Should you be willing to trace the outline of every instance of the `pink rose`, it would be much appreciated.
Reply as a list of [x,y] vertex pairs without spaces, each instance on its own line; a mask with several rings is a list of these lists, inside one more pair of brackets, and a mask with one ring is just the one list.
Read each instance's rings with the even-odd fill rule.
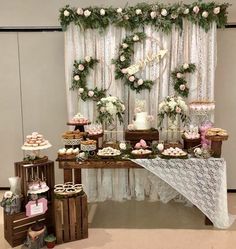
[[180,88],[181,91],[184,91],[186,87],[184,84],[181,84],[179,88]]
[[176,111],[177,113],[181,113],[182,109],[181,111],[181,108],[177,106],[176,109]]

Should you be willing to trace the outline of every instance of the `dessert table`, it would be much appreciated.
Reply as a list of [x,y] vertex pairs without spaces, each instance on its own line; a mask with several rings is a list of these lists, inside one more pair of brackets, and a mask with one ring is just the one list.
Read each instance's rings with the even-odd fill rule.
[[104,169],[119,168],[128,168],[145,169],[151,172],[167,183],[181,194],[202,211],[212,222],[215,227],[224,229],[229,227],[234,222],[234,217],[228,214],[227,195],[226,170],[226,163],[224,159],[220,158],[198,159],[194,158],[184,159],[164,159],[156,158],[154,159],[133,159],[129,160],[101,159],[92,159],[79,162],[66,160],[58,160],[60,168],[64,170],[64,182],[73,181],[76,183],[81,183],[81,169],[91,169],[100,168]]

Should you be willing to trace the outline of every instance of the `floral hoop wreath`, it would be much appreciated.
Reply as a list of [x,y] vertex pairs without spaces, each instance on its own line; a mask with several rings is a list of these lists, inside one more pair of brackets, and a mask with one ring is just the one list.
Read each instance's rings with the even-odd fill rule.
[[185,97],[187,98],[189,94],[189,88],[187,84],[187,82],[185,78],[185,74],[190,73],[194,73],[196,69],[196,65],[192,63],[188,64],[189,63],[185,63],[173,71],[172,71],[171,75],[173,80],[174,88],[174,89],[180,96]]
[[[115,64],[115,79],[120,79],[124,80],[124,83],[130,87],[130,88],[138,93],[143,90],[147,89],[150,91],[155,81],[151,80],[144,80],[141,78],[135,77],[137,76],[133,75],[139,71],[139,66],[135,65],[131,65],[131,57],[134,53],[134,47],[135,43],[141,42],[147,38],[149,38],[154,39],[150,37],[147,37],[145,33],[141,32],[138,32],[131,35],[125,37],[122,42],[119,46],[118,58],[117,58],[113,60],[113,64]],[[161,50],[161,53],[158,54],[156,58],[157,59],[163,58],[163,57],[167,51],[168,50]]]
[[87,77],[92,69],[94,69],[94,66],[100,61],[89,56],[86,56],[84,60],[74,61],[72,77],[72,81],[71,90],[73,90],[77,89],[79,94],[79,97],[84,101],[89,100],[98,101],[102,98],[106,96],[106,93],[107,89],[98,89],[98,86],[93,89],[89,89],[87,86]]

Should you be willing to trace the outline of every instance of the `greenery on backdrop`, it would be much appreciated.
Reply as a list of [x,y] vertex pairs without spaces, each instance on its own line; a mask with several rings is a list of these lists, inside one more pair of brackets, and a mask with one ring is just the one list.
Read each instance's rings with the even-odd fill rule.
[[134,90],[139,93],[142,90],[146,89],[150,90],[154,83],[152,80],[144,80],[140,78],[135,77],[135,75],[129,73],[127,69],[131,66],[131,58],[133,57],[134,51],[134,44],[140,42],[142,42],[146,37],[145,33],[141,32],[138,32],[131,35],[125,37],[122,42],[119,46],[118,58],[114,60],[113,59],[113,64],[115,64],[115,79],[120,79],[124,80],[124,83],[128,85],[132,90]]
[[110,24],[130,30],[142,28],[146,25],[152,25],[158,30],[160,30],[166,33],[170,32],[173,26],[180,28],[182,28],[184,19],[186,19],[193,23],[198,25],[207,31],[211,28],[212,23],[216,23],[218,27],[224,27],[227,22],[227,8],[231,5],[227,3],[205,2],[200,0],[189,4],[179,3],[171,4],[153,3],[155,4],[140,3],[135,6],[127,6],[124,8],[116,8],[112,7],[104,8],[99,7],[77,8],[71,7],[67,5],[61,9],[59,19],[63,30],[66,30],[68,26],[72,23],[81,27],[81,29],[98,29],[101,31],[105,30]]
[[171,75],[173,80],[174,88],[176,92],[177,93],[181,96],[184,97],[188,97],[189,93],[189,88],[187,84],[187,82],[185,78],[185,74],[187,73],[191,73],[195,72],[196,68],[195,64],[189,63],[191,64],[185,63],[183,65],[178,68],[177,68],[173,71],[172,71]]
[[90,100],[88,99],[92,100],[97,101],[106,96],[106,89],[102,89],[100,90],[96,87],[93,89],[89,89],[87,86],[87,77],[90,72],[99,61],[89,56],[86,56],[84,60],[74,61],[74,67],[72,75],[72,82],[71,89],[73,90],[77,89],[79,94],[79,95],[83,101]]

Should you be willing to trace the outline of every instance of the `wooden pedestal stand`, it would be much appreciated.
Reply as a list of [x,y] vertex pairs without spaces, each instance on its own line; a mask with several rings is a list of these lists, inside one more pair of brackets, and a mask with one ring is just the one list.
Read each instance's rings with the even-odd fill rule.
[[210,136],[206,135],[206,139],[210,140],[211,142],[211,149],[213,153],[213,157],[219,158],[221,157],[222,145],[222,141],[226,141],[228,138],[228,136]]

